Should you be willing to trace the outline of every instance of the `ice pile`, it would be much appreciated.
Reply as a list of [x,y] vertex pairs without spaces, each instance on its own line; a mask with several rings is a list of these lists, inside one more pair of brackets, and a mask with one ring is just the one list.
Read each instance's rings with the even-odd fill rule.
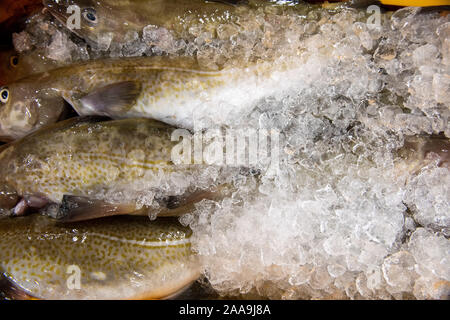
[[15,49],[21,54],[25,55],[38,52],[42,59],[48,59],[60,65],[62,65],[81,60],[86,60],[90,58],[87,50],[87,46],[79,39],[74,36],[67,30],[63,28],[49,16],[45,14],[39,13],[29,18],[26,22],[26,28],[23,32],[13,34],[13,41]]
[[[225,180],[237,187],[232,196],[220,201],[202,201],[195,211],[180,218],[194,230],[193,246],[203,261],[206,279],[219,294],[290,299],[307,298],[448,298],[450,294],[449,241],[450,215],[450,175],[448,167],[430,159],[419,171],[409,171],[397,154],[407,135],[434,134],[446,139],[450,137],[449,119],[450,95],[450,18],[410,8],[382,14],[380,26],[368,25],[365,11],[345,10],[306,9],[302,14],[291,7],[242,11],[238,23],[217,24],[213,30],[209,26],[192,24],[185,30],[173,32],[153,26],[146,27],[141,34],[130,34],[126,44],[106,43],[108,48],[91,48],[60,29],[42,20],[38,26],[16,36],[16,49],[23,51],[36,47],[51,48],[49,58],[68,63],[76,60],[106,56],[119,57],[141,55],[193,55],[207,69],[231,68],[236,65],[268,61],[274,65],[295,61],[295,72],[278,83],[281,94],[263,97],[247,112],[236,116],[231,127],[273,130],[280,132],[280,156],[278,168],[266,171],[259,163],[260,175],[236,174],[234,169]],[[202,179],[214,181],[217,171],[212,169],[203,172]],[[166,187],[179,191],[182,184],[179,179]],[[44,37],[47,41],[37,41],[36,37]]]
[[241,127],[277,129],[283,134],[281,168],[276,172],[265,172],[258,181],[239,181],[240,189],[232,197],[219,203],[204,202],[195,213],[182,218],[194,231],[194,247],[203,259],[207,281],[221,294],[289,299],[308,298],[383,298],[387,299],[432,298],[448,298],[450,293],[448,215],[450,211],[449,170],[433,161],[417,173],[398,170],[396,152],[402,145],[404,135],[439,134],[449,137],[448,117],[449,69],[444,60],[448,50],[447,39],[438,36],[448,25],[449,19],[430,14],[418,15],[417,9],[406,8],[385,19],[381,27],[371,29],[361,22],[358,13],[347,12],[330,17],[316,27],[313,35],[298,39],[295,44],[304,63],[298,68],[297,91],[284,96],[263,99],[249,115],[235,125]]

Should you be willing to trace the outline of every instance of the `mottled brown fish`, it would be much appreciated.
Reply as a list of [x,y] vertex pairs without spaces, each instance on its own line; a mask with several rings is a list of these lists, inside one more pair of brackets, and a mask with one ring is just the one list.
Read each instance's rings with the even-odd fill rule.
[[62,224],[43,216],[35,215],[15,219],[7,218],[0,219],[0,272],[4,276],[1,289],[9,299],[157,299],[170,297],[188,286],[200,276],[200,267],[196,257],[191,250],[191,231],[170,218],[161,219],[151,222],[147,217],[115,217],[80,223]]
[[175,32],[189,27],[191,23],[197,22],[207,24],[214,24],[235,19],[232,15],[240,8],[236,7],[242,3],[262,4],[270,5],[268,1],[250,1],[228,0],[219,1],[193,0],[105,0],[101,1],[85,0],[69,0],[65,1],[55,0],[44,0],[44,5],[63,25],[68,26],[68,22],[75,23],[69,18],[74,17],[75,10],[67,10],[74,5],[80,7],[80,28],[75,27],[71,30],[89,43],[95,45],[114,42],[123,43],[128,32],[142,32],[143,28],[149,25],[162,27]]
[[22,139],[4,147],[0,155],[0,207],[5,214],[22,215],[30,208],[35,210],[44,209],[53,216],[68,221],[86,220],[106,216],[125,214],[145,215],[149,214],[168,215],[177,215],[193,208],[194,203],[206,198],[213,198],[217,196],[212,185],[207,184],[202,188],[195,177],[204,169],[203,165],[175,164],[172,159],[172,150],[179,142],[171,140],[171,135],[175,128],[157,121],[146,119],[133,119],[99,122],[99,119],[87,118],[75,118],[58,123],[40,130]]
[[62,112],[65,100],[81,115],[101,115],[116,119],[144,117],[158,120],[169,124],[188,129],[194,129],[197,119],[208,118],[219,124],[230,122],[234,115],[240,115],[251,108],[262,98],[282,92],[288,87],[295,85],[295,81],[285,81],[281,87],[280,82],[287,79],[295,78],[297,61],[286,57],[277,63],[270,61],[248,64],[240,64],[234,67],[213,71],[200,67],[196,59],[187,57],[139,57],[135,58],[107,59],[85,62],[52,70],[25,78],[0,88],[0,136],[16,139],[49,123],[55,122]]

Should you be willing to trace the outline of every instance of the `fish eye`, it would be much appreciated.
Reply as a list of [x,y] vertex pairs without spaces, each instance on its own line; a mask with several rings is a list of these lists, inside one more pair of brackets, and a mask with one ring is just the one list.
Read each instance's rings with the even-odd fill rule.
[[8,88],[3,88],[1,89],[0,90],[0,102],[4,104],[6,104],[8,102],[9,98],[9,92]]
[[11,66],[13,67],[17,67],[17,66],[19,62],[19,57],[15,55],[13,56],[11,56],[10,61]]
[[94,24],[98,22],[97,17],[97,15],[95,9],[91,8],[87,8],[86,10],[85,8],[82,14],[84,19],[88,21],[90,23],[94,23]]

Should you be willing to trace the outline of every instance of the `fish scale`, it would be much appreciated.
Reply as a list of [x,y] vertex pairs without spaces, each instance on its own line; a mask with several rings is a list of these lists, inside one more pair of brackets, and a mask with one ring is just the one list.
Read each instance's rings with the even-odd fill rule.
[[[173,219],[163,219],[153,222],[143,217],[118,217],[84,223],[62,225],[42,216],[30,216],[16,219],[0,219],[0,230],[3,236],[0,240],[0,268],[13,284],[33,297],[45,299],[109,299],[142,297],[149,298],[161,298],[176,292],[196,279],[199,274],[198,262],[192,253],[190,241],[191,231],[180,225]],[[70,275],[67,271],[69,266],[77,266],[81,272],[81,289],[70,289],[67,284]]]
[[[150,120],[128,120],[120,123],[110,122],[98,124],[98,128],[93,128],[86,124],[81,124],[76,128],[59,133],[48,133],[55,135],[54,139],[36,141],[36,137],[28,140],[24,140],[20,147],[12,147],[8,156],[3,155],[1,162],[5,163],[10,161],[11,165],[2,167],[2,176],[22,194],[41,193],[47,195],[49,199],[55,202],[60,202],[64,194],[68,193],[82,195],[86,195],[98,186],[114,183],[118,185],[130,182],[150,171],[168,171],[172,165],[170,157],[170,152],[176,143],[170,141],[170,132],[174,129],[163,125],[155,131],[154,122]],[[120,132],[117,127],[127,127],[131,128],[126,135]],[[142,153],[143,159],[136,159],[136,152]],[[95,135],[94,130],[109,134]],[[126,142],[117,144],[116,139]],[[140,169],[140,174],[136,174],[136,168]],[[146,143],[147,138],[151,140],[151,144]]]
[[106,216],[126,214],[141,215],[155,214],[175,216],[193,210],[196,203],[204,199],[218,199],[226,194],[224,177],[201,183],[196,178],[209,166],[205,164],[181,164],[172,162],[172,153],[179,144],[184,142],[172,141],[172,134],[176,128],[158,121],[142,118],[110,121],[97,117],[79,117],[60,122],[51,126],[43,128],[3,148],[0,155],[0,211],[7,214],[22,215],[31,208],[33,212],[40,210],[55,218],[73,221],[89,220]]

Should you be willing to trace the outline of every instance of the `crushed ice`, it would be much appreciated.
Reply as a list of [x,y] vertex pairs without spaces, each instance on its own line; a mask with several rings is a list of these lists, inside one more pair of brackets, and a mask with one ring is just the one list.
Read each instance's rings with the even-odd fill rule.
[[[449,116],[450,108],[450,15],[442,17],[435,13],[421,13],[416,7],[382,15],[381,26],[368,27],[365,13],[351,10],[337,11],[316,10],[300,15],[288,9],[283,12],[260,10],[241,13],[239,24],[227,21],[215,28],[199,24],[177,33],[155,26],[147,26],[141,34],[128,34],[125,43],[112,43],[107,34],[97,48],[88,47],[47,16],[39,14],[30,20],[26,30],[13,36],[18,52],[45,50],[48,58],[58,61],[61,65],[90,58],[148,55],[194,55],[205,68],[216,69],[232,66],[236,63],[295,58],[300,60],[295,78],[279,82],[280,88],[295,79],[296,87],[283,95],[265,97],[247,114],[237,116],[233,126],[237,128],[277,129],[282,133],[280,166],[276,172],[262,172],[259,178],[247,175],[233,176],[232,180],[237,189],[232,196],[221,201],[202,201],[193,212],[182,217],[180,221],[191,226],[194,232],[193,246],[204,262],[204,274],[214,289],[225,295],[242,294],[286,299],[307,298],[448,298],[450,291],[450,214],[450,174],[448,169],[431,164],[412,177],[396,169],[395,151],[402,146],[405,135],[438,134],[450,137]],[[181,193],[184,185],[176,181],[172,185],[174,193]],[[204,172],[202,179],[218,173],[213,170]]]

